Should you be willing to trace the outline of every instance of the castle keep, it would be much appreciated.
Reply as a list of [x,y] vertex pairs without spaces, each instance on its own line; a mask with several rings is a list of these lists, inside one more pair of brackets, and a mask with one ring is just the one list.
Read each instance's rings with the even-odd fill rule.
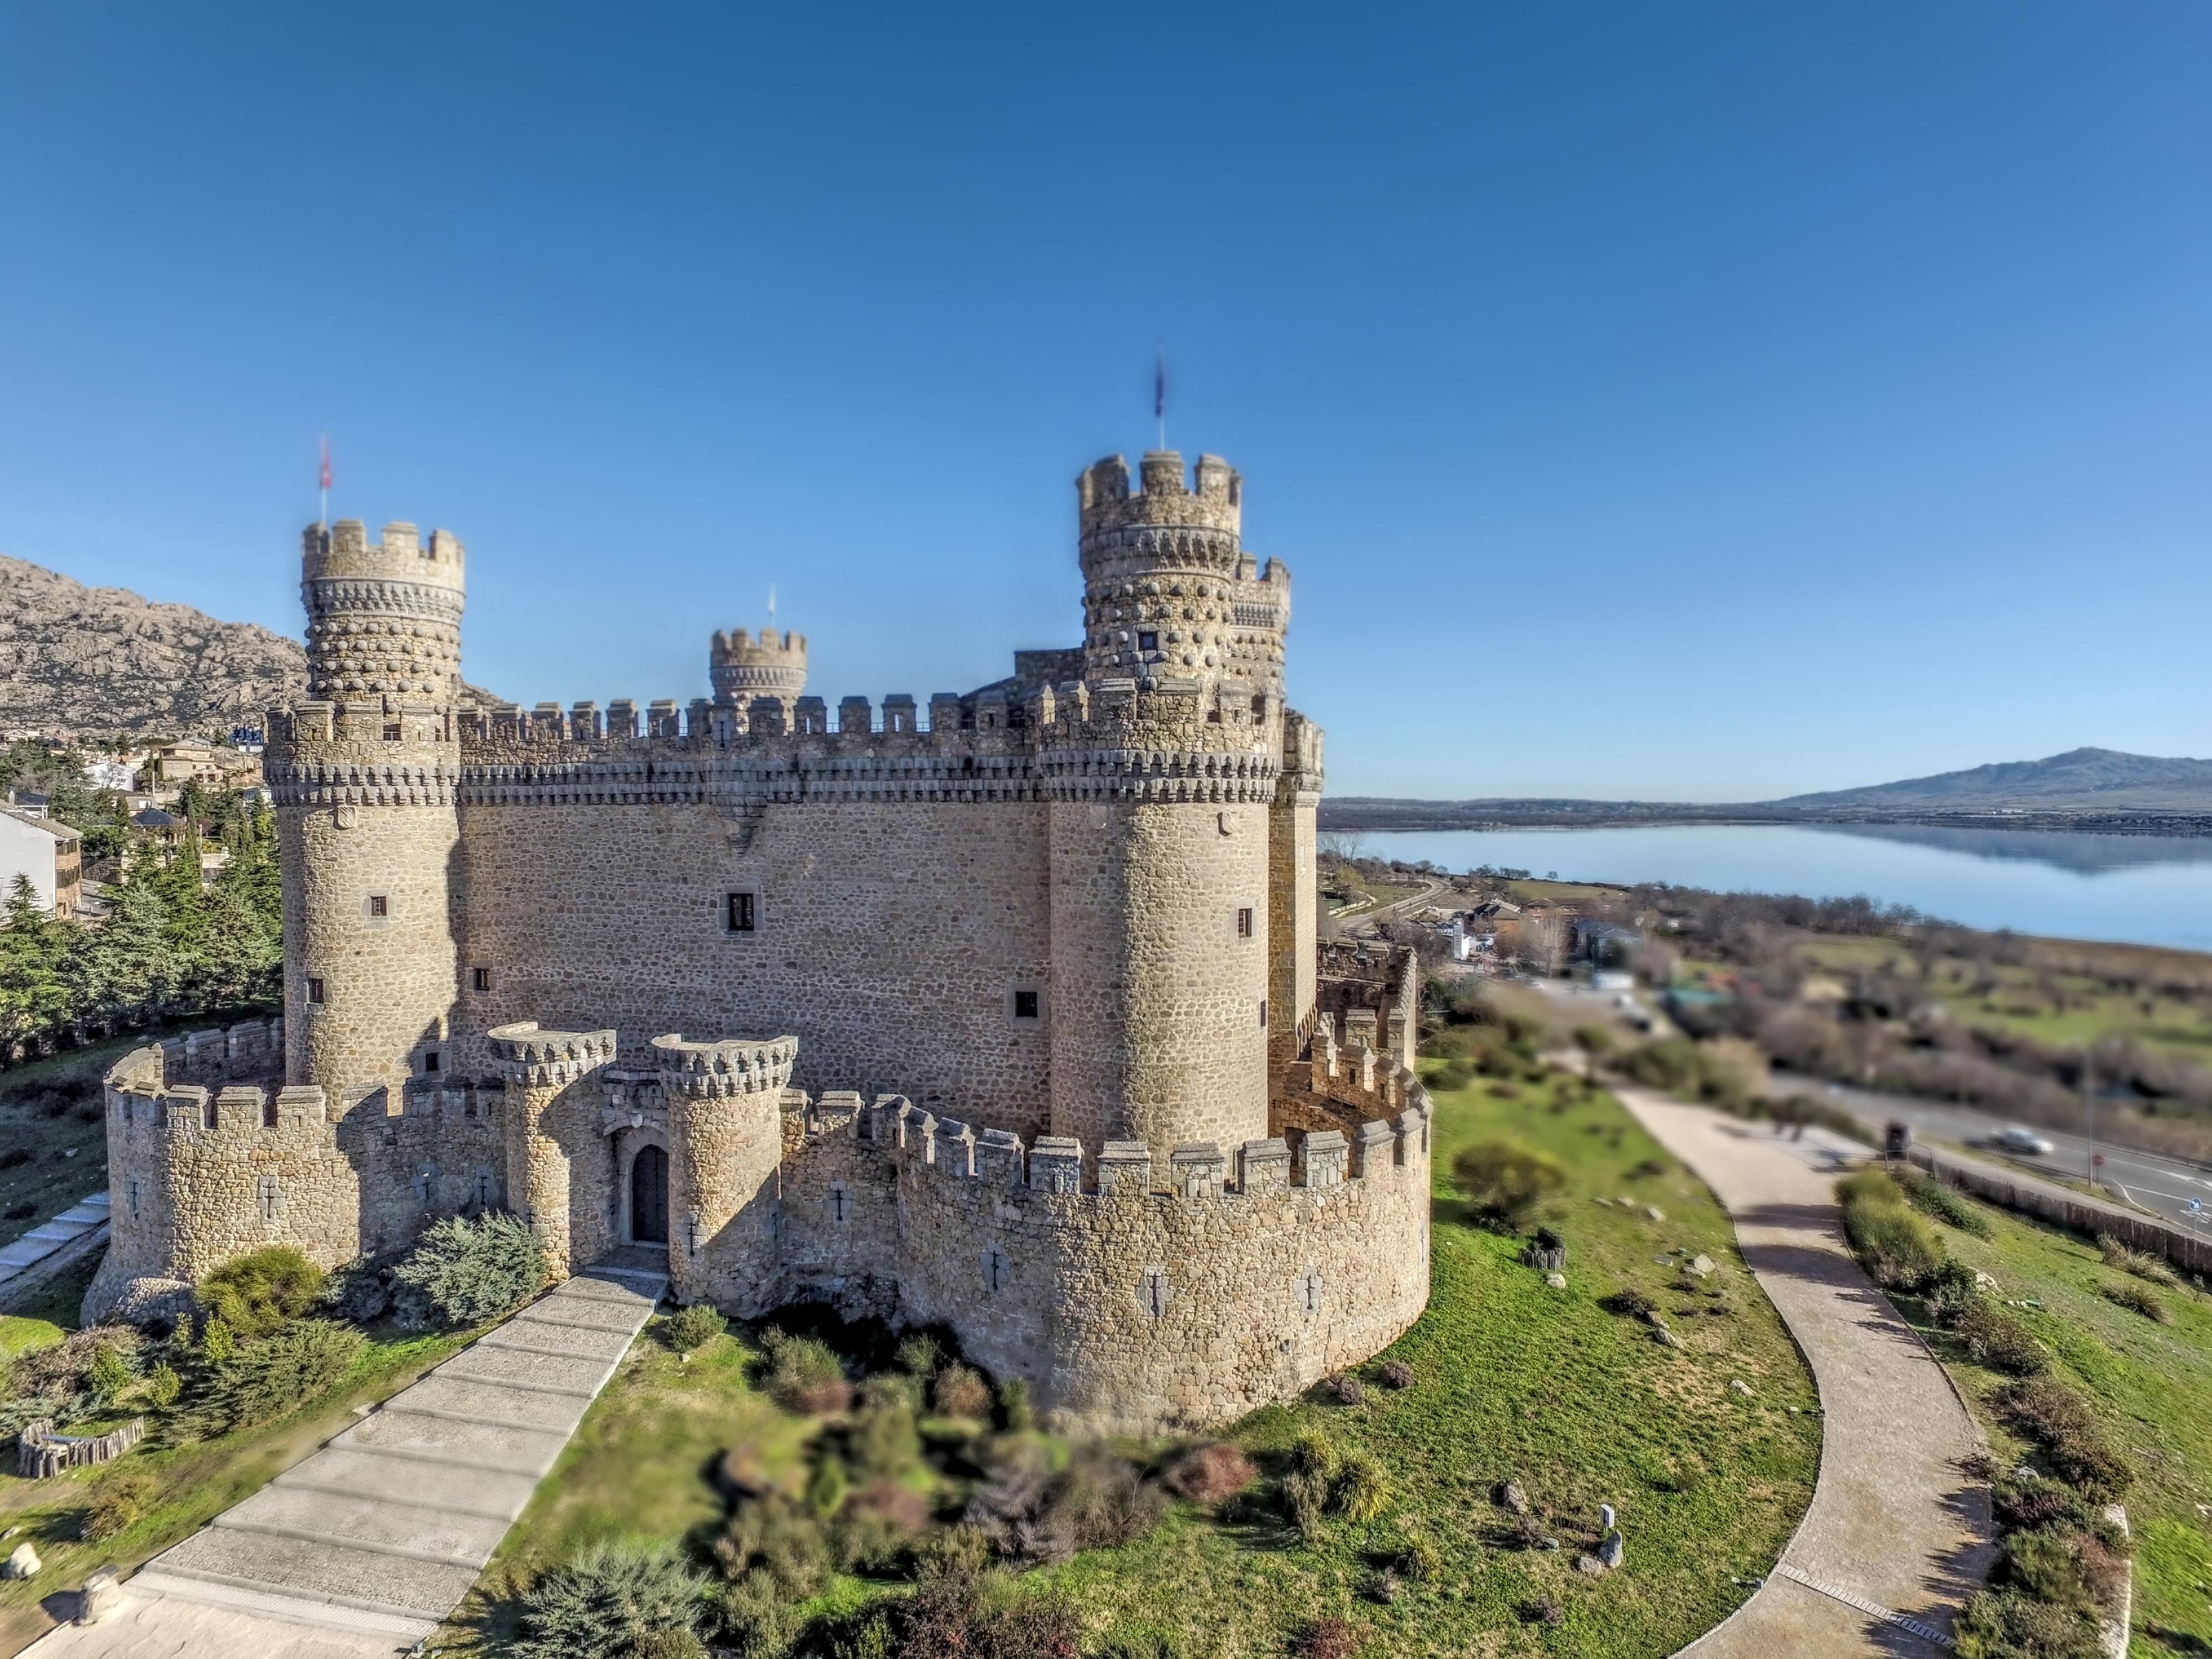
[[286,898],[283,1018],[139,1051],[107,1079],[113,1242],[87,1303],[102,1311],[141,1280],[194,1280],[232,1254],[285,1242],[327,1266],[404,1243],[431,1218],[505,1207],[529,1218],[560,1273],[616,1256],[665,1262],[676,1295],[750,1317],[797,1300],[953,1328],[969,1352],[1072,1428],[1136,1432],[1199,1426],[1285,1396],[1386,1345],[1427,1299],[1431,1112],[1411,1066],[1418,993],[1411,960],[1318,944],[1314,840],[1322,735],[1282,700],[1289,573],[1243,550],[1241,477],[1221,459],[1100,461],[1078,479],[1085,635],[1078,648],[1016,653],[1012,676],[969,693],[826,700],[806,693],[805,641],[770,630],[713,636],[709,699],[483,710],[461,700],[464,549],[451,535],[343,520],[305,535],[310,702],[269,714],[266,764],[278,815]]

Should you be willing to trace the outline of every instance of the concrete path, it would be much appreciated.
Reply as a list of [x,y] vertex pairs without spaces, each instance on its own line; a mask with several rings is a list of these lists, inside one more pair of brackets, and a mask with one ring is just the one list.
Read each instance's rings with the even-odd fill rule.
[[1826,1432],[1814,1502],[1772,1577],[1732,1617],[1682,1650],[1684,1659],[1854,1659],[1870,1655],[1931,1655],[1947,1648],[1955,1612],[1982,1583],[1994,1559],[1984,1492],[1961,1473],[1960,1461],[1986,1445],[1942,1367],[1847,1253],[1832,1184],[1848,1157],[1868,1150],[1814,1129],[1795,1143],[1768,1130],[1629,1086],[1613,1091],[1654,1136],[1709,1185],[1734,1218],[1743,1255],[1812,1365],[1822,1403]]
[[94,1626],[63,1626],[26,1650],[41,1659],[101,1659],[148,1654],[178,1659],[355,1659],[405,1651],[430,1635],[467,1592],[648,1316],[665,1285],[665,1275],[604,1267],[573,1279],[494,1329],[198,1533],[147,1564],[125,1586],[125,1608]]
[[103,1189],[77,1202],[70,1209],[33,1228],[0,1250],[0,1300],[9,1297],[18,1287],[16,1282],[40,1276],[41,1267],[54,1255],[79,1244],[92,1245],[100,1241],[90,1236],[98,1233],[102,1239],[109,1220],[109,1194]]

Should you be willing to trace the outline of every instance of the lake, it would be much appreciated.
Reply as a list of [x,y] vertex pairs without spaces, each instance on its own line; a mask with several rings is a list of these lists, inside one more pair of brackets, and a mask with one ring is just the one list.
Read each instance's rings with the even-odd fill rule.
[[2212,951],[2212,837],[2154,836],[1910,826],[1680,825],[1589,829],[1367,832],[1361,836],[1364,854],[1466,871],[1485,865],[1566,880],[1664,883],[1715,890],[1840,896],[1859,894],[1974,927]]

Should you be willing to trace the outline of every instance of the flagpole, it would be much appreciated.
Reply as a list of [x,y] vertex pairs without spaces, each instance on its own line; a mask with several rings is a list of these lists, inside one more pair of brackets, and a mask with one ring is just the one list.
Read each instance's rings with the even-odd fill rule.
[[319,478],[320,495],[319,529],[328,528],[328,498],[331,474],[327,434],[320,434],[320,446]]
[[1166,450],[1164,427],[1165,372],[1164,342],[1157,345],[1155,398],[1155,411],[1158,422],[1158,448],[1163,452]]

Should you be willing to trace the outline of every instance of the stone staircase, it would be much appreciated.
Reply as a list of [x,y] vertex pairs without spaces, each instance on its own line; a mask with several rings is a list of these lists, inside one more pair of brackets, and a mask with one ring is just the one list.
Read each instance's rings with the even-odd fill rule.
[[465,1595],[647,1318],[666,1285],[665,1273],[604,1264],[573,1279],[506,1321],[196,1534],[149,1562],[127,1585],[131,1594],[200,1603],[246,1615],[386,1639],[398,1650],[428,1638]]
[[47,1278],[46,1268],[64,1252],[72,1252],[72,1247],[94,1245],[104,1240],[109,1219],[109,1193],[105,1188],[84,1198],[70,1208],[33,1228],[0,1249],[0,1301]]

